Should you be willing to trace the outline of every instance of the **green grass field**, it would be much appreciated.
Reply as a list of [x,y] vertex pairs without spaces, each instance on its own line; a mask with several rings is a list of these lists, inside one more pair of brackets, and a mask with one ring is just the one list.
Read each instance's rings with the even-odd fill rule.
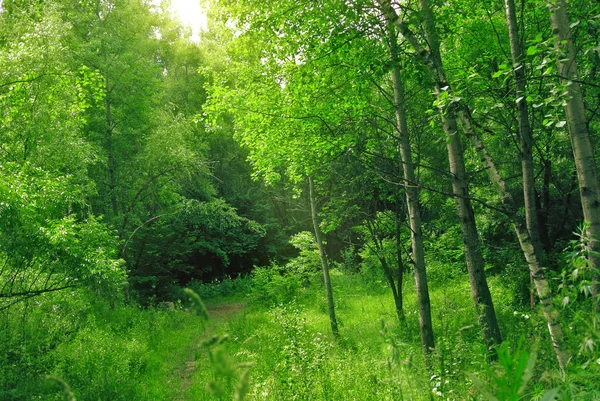
[[[357,275],[346,275],[334,270],[332,276],[341,336],[337,340],[331,335],[324,290],[317,274],[310,285],[289,284],[297,278],[278,277],[266,282],[249,278],[196,287],[206,302],[209,320],[195,313],[192,305],[184,303],[168,304],[160,308],[142,308],[122,305],[112,309],[105,303],[87,304],[88,295],[74,293],[69,297],[54,295],[39,299],[36,305],[25,305],[4,317],[6,322],[19,322],[18,314],[23,312],[18,330],[4,327],[4,342],[20,346],[3,354],[1,379],[3,400],[65,400],[72,394],[78,401],[147,400],[485,400],[553,399],[549,390],[557,390],[561,400],[598,400],[599,366],[596,360],[575,355],[566,376],[559,374],[542,319],[536,311],[515,310],[515,301],[499,277],[492,277],[490,282],[507,346],[500,351],[500,363],[490,363],[486,358],[466,277],[432,273],[431,295],[436,345],[427,368],[420,343],[416,299],[412,279],[404,284],[406,321],[401,325],[397,319],[391,294],[382,281]],[[581,339],[572,330],[570,338],[575,351]]]

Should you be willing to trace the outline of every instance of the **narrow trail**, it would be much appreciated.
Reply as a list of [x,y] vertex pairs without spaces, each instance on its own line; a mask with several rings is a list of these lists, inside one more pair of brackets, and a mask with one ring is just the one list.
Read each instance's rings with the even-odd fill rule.
[[198,336],[186,359],[185,363],[178,369],[175,375],[179,377],[181,381],[181,385],[173,401],[186,401],[185,395],[192,383],[192,379],[196,368],[196,354],[202,349],[202,340],[208,337],[211,333],[215,323],[222,322],[244,308],[245,304],[241,303],[227,303],[207,306],[207,310],[209,315],[209,323],[205,331]]

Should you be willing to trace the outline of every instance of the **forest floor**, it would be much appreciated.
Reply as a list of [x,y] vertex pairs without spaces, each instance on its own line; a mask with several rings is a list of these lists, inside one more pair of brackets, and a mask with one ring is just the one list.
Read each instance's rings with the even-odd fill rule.
[[[406,323],[399,324],[390,292],[383,281],[333,271],[332,278],[340,336],[336,339],[331,333],[326,297],[322,283],[316,279],[311,285],[293,286],[285,276],[273,275],[278,279],[269,282],[223,283],[221,287],[203,287],[197,291],[207,306],[208,322],[183,303],[175,309],[151,308],[123,305],[113,310],[107,301],[89,306],[81,300],[81,309],[65,310],[59,333],[70,331],[76,313],[83,314],[87,326],[44,355],[49,361],[46,369],[69,385],[78,401],[146,401],[151,400],[206,401],[220,400],[271,401],[300,399],[308,401],[337,400],[381,401],[392,400],[429,401],[433,398],[447,401],[484,400],[483,393],[518,392],[519,398],[495,397],[499,399],[546,399],[546,392],[560,389],[560,401],[599,400],[600,357],[594,355],[583,371],[573,364],[566,379],[558,372],[542,315],[516,303],[513,289],[506,286],[502,276],[488,279],[496,302],[496,310],[507,345],[501,353],[502,363],[490,365],[481,338],[467,280],[443,267],[429,272],[431,279],[430,294],[433,307],[436,348],[430,355],[430,366],[426,367],[420,343],[418,309],[413,280],[406,280],[403,287]],[[26,370],[14,364],[11,377],[1,369],[6,384],[12,377],[13,388],[0,386],[0,400],[39,399],[61,401],[65,399],[64,390],[54,381],[35,382],[22,380]],[[34,319],[26,331],[37,335],[42,332]],[[578,345],[574,330],[570,332],[573,351]],[[58,294],[49,294],[56,299],[48,305],[62,305]],[[57,325],[55,320],[48,320],[47,332]],[[515,370],[528,366],[528,372]]]

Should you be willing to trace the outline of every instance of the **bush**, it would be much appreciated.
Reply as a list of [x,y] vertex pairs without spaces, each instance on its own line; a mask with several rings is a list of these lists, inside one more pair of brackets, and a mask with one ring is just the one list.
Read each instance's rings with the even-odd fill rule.
[[285,266],[286,274],[290,274],[298,277],[304,286],[307,286],[314,281],[315,273],[318,273],[321,269],[321,262],[319,253],[314,236],[312,233],[305,231],[293,235],[289,243],[300,251],[298,256],[294,258]]
[[287,303],[293,300],[299,290],[302,286],[302,277],[291,272],[287,272],[279,266],[273,264],[268,267],[256,267],[252,274],[252,286],[249,295],[252,301],[267,306]]

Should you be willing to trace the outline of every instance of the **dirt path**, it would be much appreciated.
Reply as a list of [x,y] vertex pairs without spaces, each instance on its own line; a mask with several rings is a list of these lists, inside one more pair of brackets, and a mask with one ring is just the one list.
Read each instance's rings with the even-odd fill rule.
[[226,304],[214,305],[207,306],[207,309],[210,319],[215,319],[219,320],[223,317],[227,317],[242,309],[245,304],[241,303],[230,303]]
[[212,327],[215,322],[221,322],[244,308],[244,303],[229,303],[227,304],[210,305],[206,307],[207,309],[210,321],[209,325],[204,332],[200,335],[198,337],[190,351],[185,363],[179,368],[175,374],[181,379],[181,386],[174,399],[174,401],[185,401],[185,395],[192,383],[192,379],[196,368],[196,353],[200,351],[202,347],[201,343],[211,332]]

